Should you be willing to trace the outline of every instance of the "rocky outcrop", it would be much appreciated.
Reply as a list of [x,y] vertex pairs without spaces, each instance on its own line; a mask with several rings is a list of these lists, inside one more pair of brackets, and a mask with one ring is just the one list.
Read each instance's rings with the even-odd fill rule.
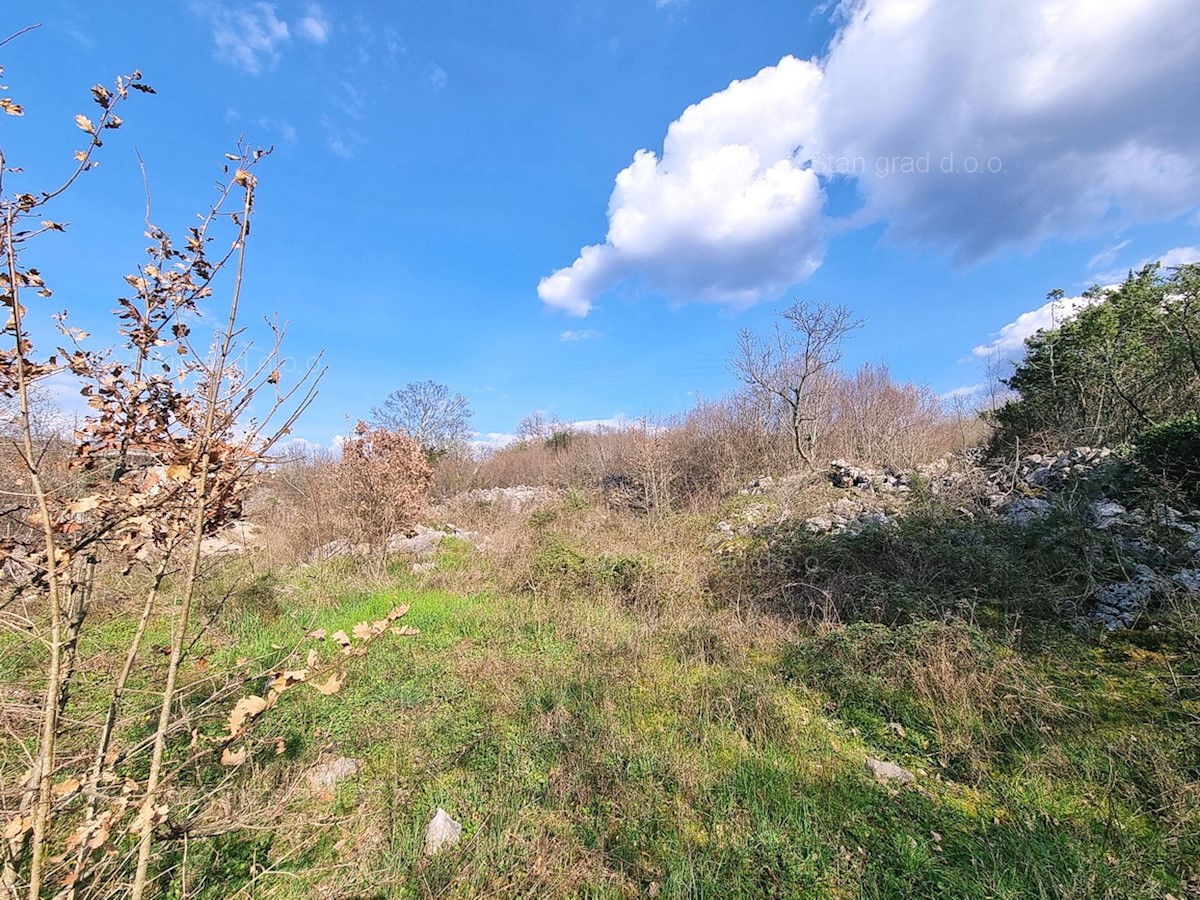
[[555,500],[561,495],[561,491],[545,485],[537,486],[518,485],[509,487],[498,487],[472,490],[460,495],[454,499],[496,506],[504,506],[520,511],[542,506]]
[[[451,525],[447,525],[440,529],[418,524],[410,534],[396,534],[388,538],[384,548],[386,554],[396,554],[405,553],[421,559],[432,556],[445,538],[452,537],[479,545],[475,532],[461,531]],[[372,551],[372,545],[341,540],[334,540],[314,550],[311,558],[313,562],[337,557],[369,555]],[[414,565],[414,571],[424,571],[418,567],[419,563]]]
[[[834,459],[825,473],[817,476],[757,477],[738,494],[762,499],[741,510],[742,525],[720,522],[716,528],[727,539],[775,524],[766,514],[771,500],[786,496],[799,480],[811,486],[813,477],[824,479],[842,495],[798,523],[812,534],[856,533],[868,527],[888,527],[919,497],[939,498],[967,518],[992,517],[1025,529],[1036,525],[1046,529],[1045,540],[1055,541],[1056,511],[1076,528],[1081,521],[1098,532],[1089,552],[1089,562],[1097,572],[1120,572],[1118,577],[1099,583],[1086,598],[1084,613],[1093,621],[1110,630],[1132,627],[1155,601],[1171,594],[1200,595],[1200,510],[1183,512],[1168,507],[1152,514],[1135,507],[1128,498],[1101,494],[1103,487],[1120,481],[1110,477],[1117,462],[1108,448],[1078,447],[1055,453],[1031,453],[1011,462],[988,465],[980,452],[954,455],[911,470],[861,465]],[[1081,508],[1079,496],[1099,497]]]

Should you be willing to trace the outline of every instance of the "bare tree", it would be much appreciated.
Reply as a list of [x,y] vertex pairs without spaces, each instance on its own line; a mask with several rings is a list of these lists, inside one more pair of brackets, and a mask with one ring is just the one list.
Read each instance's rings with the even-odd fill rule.
[[821,425],[827,418],[830,404],[829,379],[841,358],[843,341],[848,333],[862,325],[864,320],[853,318],[849,309],[843,305],[797,301],[781,312],[770,336],[757,336],[747,329],[739,331],[738,350],[728,363],[734,375],[767,404],[781,404],[789,429],[795,456],[811,468]]
[[555,414],[537,410],[525,416],[518,424],[515,434],[518,439],[522,441],[544,442],[550,440],[555,434],[572,432],[572,426]]
[[472,415],[467,398],[460,393],[452,394],[447,386],[430,380],[408,383],[404,388],[388,395],[381,407],[373,407],[371,411],[373,425],[388,431],[402,431],[428,451],[447,451],[471,438],[470,420]]

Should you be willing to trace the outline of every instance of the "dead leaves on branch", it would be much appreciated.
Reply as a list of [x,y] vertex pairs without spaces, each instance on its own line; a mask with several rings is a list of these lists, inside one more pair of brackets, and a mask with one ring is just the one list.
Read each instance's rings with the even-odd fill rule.
[[[304,667],[299,669],[281,669],[266,675],[267,690],[265,696],[250,695],[239,698],[230,711],[226,722],[228,734],[220,739],[221,750],[220,761],[223,766],[235,767],[245,763],[247,756],[245,745],[235,751],[231,745],[245,737],[262,714],[276,705],[285,693],[300,684],[305,684],[321,696],[330,696],[340,692],[347,678],[346,658],[365,656],[370,645],[384,635],[413,636],[421,633],[417,627],[396,624],[411,608],[406,604],[394,608],[381,620],[359,622],[351,628],[352,637],[340,629],[327,638],[339,647],[342,658],[324,665],[320,661],[320,652],[315,648],[309,648]],[[309,632],[305,637],[318,641],[326,641],[327,629],[319,628]]]

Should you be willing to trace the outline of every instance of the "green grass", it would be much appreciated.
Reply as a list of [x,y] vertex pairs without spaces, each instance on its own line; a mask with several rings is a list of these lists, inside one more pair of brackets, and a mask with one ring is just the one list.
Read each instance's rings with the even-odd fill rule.
[[[413,604],[407,619],[423,633],[374,648],[342,693],[282,707],[267,726],[299,739],[298,759],[333,753],[364,759],[368,769],[329,801],[340,837],[302,855],[292,867],[303,888],[280,879],[274,889],[299,896],[338,876],[348,841],[374,841],[357,883],[362,896],[823,897],[1149,897],[1180,890],[1184,859],[1196,859],[1195,809],[1155,810],[1169,788],[1195,790],[1195,773],[1175,772],[1176,784],[1163,783],[1162,774],[1197,750],[1179,710],[1163,693],[1167,657],[1142,656],[1133,669],[1112,641],[1101,650],[1082,641],[1022,656],[966,623],[839,628],[782,645],[772,659],[732,653],[724,661],[697,662],[666,639],[660,644],[620,600],[387,593],[352,597],[320,620],[329,629],[384,614],[398,599]],[[960,655],[958,676],[993,692],[957,708],[904,682],[907,662],[948,646]],[[440,805],[465,824],[462,845],[431,861],[419,854],[425,821]],[[918,788],[892,788],[872,782],[862,761],[869,755],[895,760],[922,773]],[[285,637],[279,623],[256,638],[255,648]],[[1026,702],[1004,704],[1010,692],[1023,693]]]
[[[485,563],[471,548],[451,543],[441,558],[438,590],[425,589],[399,565],[392,580],[367,587],[354,570],[310,569],[242,580],[204,644],[214,670],[248,656],[267,668],[315,645],[326,658],[337,649],[303,637],[312,628],[348,630],[406,603],[417,637],[384,636],[351,665],[345,688],[331,697],[294,689],[258,723],[251,760],[239,772],[232,813],[258,825],[190,842],[188,897],[485,897],[873,898],[1180,897],[1196,889],[1200,854],[1200,655],[1194,633],[1174,626],[1113,636],[1075,633],[1046,618],[1011,620],[1023,584],[1009,572],[990,584],[995,602],[977,602],[964,619],[949,603],[913,604],[903,621],[813,625],[783,617],[776,606],[732,606],[720,573],[709,596],[649,596],[680,563],[654,549],[598,545],[547,520],[525,563],[537,577],[525,592],[501,583],[482,593],[457,593],[452,578]],[[893,583],[894,598],[957,595],[966,577],[990,578],[1006,553],[1001,537],[988,537],[963,574],[946,570],[964,539],[915,524],[899,535],[798,542],[777,565],[857,586]],[[439,806],[464,824],[462,843],[431,860],[420,852],[424,825]],[[303,785],[307,768],[338,755],[362,760],[364,769],[326,794]],[[918,773],[915,787],[877,784],[864,766],[868,756],[896,762]],[[110,652],[127,638],[128,623],[114,617],[94,632],[92,650]],[[165,840],[161,864],[172,871],[169,896],[180,896],[182,856]],[[1025,570],[1024,590],[1060,574],[1045,560]]]

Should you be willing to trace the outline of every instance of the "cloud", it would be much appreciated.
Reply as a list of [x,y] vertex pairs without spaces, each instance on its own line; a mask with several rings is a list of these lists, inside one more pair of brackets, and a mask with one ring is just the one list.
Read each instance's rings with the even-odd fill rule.
[[366,143],[366,137],[342,123],[336,122],[328,116],[322,116],[321,125],[325,133],[325,141],[330,150],[343,159],[349,160],[354,157],[356,150]]
[[1098,301],[1097,297],[1074,296],[1050,301],[1037,309],[1023,313],[1014,320],[1001,328],[991,343],[977,346],[972,351],[975,356],[985,358],[1000,358],[1019,359],[1024,355],[1024,340],[1040,331],[1057,327],[1083,309]]
[[[863,1],[843,6],[852,10],[827,56],[822,85],[819,146],[828,152],[864,162],[862,222],[886,222],[890,236],[912,243],[945,248],[960,261],[971,262],[1006,246],[1030,247],[1046,237],[1087,235],[1103,222],[1167,218],[1184,213],[1200,202],[1200,160],[1193,150],[1200,136],[1200,120],[1177,113],[1200,89],[1200,21],[1188,16],[1189,0],[1146,0],[1142,3],[1097,5],[1089,0],[1060,0],[1016,5],[1000,0],[963,4],[957,0]],[[927,161],[928,171],[903,171],[905,160]]]
[[1131,241],[1127,239],[1096,253],[1088,262],[1086,267],[1090,270],[1105,265],[1115,258],[1118,253],[1130,245]]
[[1164,268],[1171,268],[1200,262],[1200,245],[1173,248],[1156,257],[1148,257],[1144,258],[1134,265],[1124,268],[1114,270],[1093,276],[1095,280],[1101,283],[1119,283],[1124,281],[1130,271],[1137,271],[1151,263],[1156,262]]
[[297,30],[301,36],[317,44],[323,44],[327,42],[331,29],[329,20],[319,5],[315,4],[310,4],[307,9],[307,14],[297,22]]
[[430,76],[430,81],[434,88],[439,89],[443,88],[446,84],[448,80],[448,76],[444,69],[439,66],[435,66]]
[[[1190,0],[1158,0],[1098,6],[1093,0],[1055,0],[1018,5],[1002,0],[844,0],[839,9],[840,28],[823,59],[804,61],[790,57],[691,106],[668,129],[661,156],[643,148],[617,177],[608,205],[609,228],[604,242],[583,247],[574,263],[542,279],[537,293],[549,307],[586,316],[598,296],[628,281],[677,301],[703,300],[743,305],[778,295],[819,268],[829,230],[884,225],[888,240],[935,249],[968,264],[1010,247],[1030,249],[1049,237],[1076,239],[1123,224],[1174,218],[1200,206],[1200,117],[1185,114],[1200,91],[1200,18],[1190,14]],[[861,206],[836,223],[825,212],[826,190],[833,180],[851,183]]]
[[467,443],[476,451],[487,451],[501,449],[519,440],[515,434],[492,432],[484,434],[478,433]]
[[565,330],[560,335],[560,341],[567,342],[572,342],[593,339],[599,337],[604,333],[599,330],[593,329],[585,329],[583,330]]
[[964,400],[970,400],[974,399],[983,393],[987,387],[987,383],[979,383],[958,387],[938,395],[938,399],[943,401]]
[[668,129],[661,158],[644,148],[618,176],[609,204],[609,230],[604,244],[584,247],[575,263],[541,280],[537,293],[548,306],[582,317],[590,311],[594,298],[633,276],[646,288],[678,299],[748,304],[808,277],[819,265],[824,254],[823,197],[816,173],[801,166],[791,153],[811,126],[805,111],[821,77],[818,67],[790,57],[688,108]]
[[257,74],[276,63],[281,55],[281,47],[290,37],[288,25],[276,16],[273,4],[265,2],[255,2],[233,7],[220,2],[202,2],[192,7],[209,20],[216,46],[218,58],[241,69],[249,74]]
[[1162,255],[1158,261],[1164,268],[1171,268],[1191,264],[1200,263],[1200,246],[1183,247],[1173,248]]

